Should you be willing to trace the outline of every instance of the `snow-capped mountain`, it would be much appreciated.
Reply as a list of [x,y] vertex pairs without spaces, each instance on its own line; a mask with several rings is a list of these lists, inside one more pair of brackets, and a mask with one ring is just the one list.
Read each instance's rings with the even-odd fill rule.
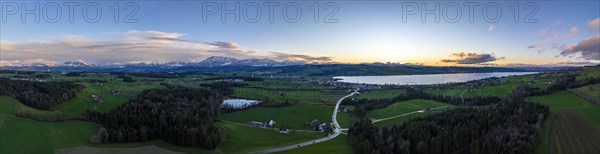
[[236,58],[218,56],[214,56],[206,59],[198,63],[197,64],[201,66],[213,67],[224,66],[280,66],[295,65],[299,65],[306,64],[306,62],[294,61],[284,61],[280,62],[273,60],[265,58],[236,59]]
[[59,66],[68,67],[88,67],[93,66],[81,60],[78,61],[67,61],[65,62],[61,65]]

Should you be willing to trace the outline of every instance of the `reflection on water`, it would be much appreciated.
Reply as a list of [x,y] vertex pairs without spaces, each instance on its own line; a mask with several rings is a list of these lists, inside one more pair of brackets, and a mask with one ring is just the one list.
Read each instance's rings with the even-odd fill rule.
[[334,79],[340,79],[341,82],[357,83],[376,84],[381,84],[379,85],[388,84],[411,85],[421,85],[436,84],[445,83],[464,82],[481,79],[493,77],[501,77],[517,75],[521,75],[534,74],[538,72],[493,72],[491,73],[467,73],[445,74],[440,74],[418,75],[404,75],[382,76],[344,76],[334,77]]

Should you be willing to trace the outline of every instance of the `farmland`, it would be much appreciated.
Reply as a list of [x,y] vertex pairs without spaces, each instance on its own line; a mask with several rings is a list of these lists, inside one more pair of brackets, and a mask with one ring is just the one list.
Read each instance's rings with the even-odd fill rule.
[[568,109],[587,108],[592,107],[592,105],[584,100],[566,91],[561,91],[549,95],[530,97],[529,99],[534,102],[539,102],[537,103],[545,104],[550,106],[551,110]]
[[51,153],[56,149],[80,145],[84,145],[89,144],[89,136],[96,133],[100,126],[94,123],[81,121],[45,122],[40,122],[29,119],[21,118],[14,115],[17,109],[24,108],[41,112],[46,112],[24,106],[16,100],[5,96],[0,96],[0,153]]
[[224,114],[223,115],[224,120],[241,123],[247,123],[251,121],[256,121],[265,122],[269,120],[275,120],[277,127],[284,127],[294,129],[309,129],[311,128],[305,124],[309,121],[315,119],[322,123],[330,123],[331,119],[332,111],[334,107],[330,106],[321,105],[315,104],[297,104],[290,106],[281,108],[279,107],[256,107],[251,110],[247,110],[236,112]]
[[[219,122],[213,124],[223,132],[224,141],[217,149],[211,150],[198,147],[177,146],[161,139],[130,143],[112,143],[90,144],[90,136],[97,133],[101,125],[96,123],[72,119],[81,119],[87,109],[94,109],[102,113],[107,113],[135,98],[142,90],[166,88],[170,85],[178,85],[193,88],[213,83],[215,78],[232,76],[232,74],[189,74],[184,77],[167,79],[133,76],[134,82],[124,82],[115,75],[91,73],[83,76],[67,76],[60,74],[51,74],[51,81],[70,81],[83,85],[84,89],[75,93],[75,97],[60,104],[51,111],[39,110],[22,104],[16,100],[5,96],[1,96],[0,121],[1,136],[0,141],[0,153],[24,152],[43,153],[51,153],[56,150],[75,147],[110,148],[119,148],[150,147],[185,153],[245,153],[291,145],[324,137],[327,133],[307,131],[314,128],[306,124],[315,118],[321,123],[332,123],[332,113],[335,101],[349,93],[348,88],[338,88],[320,85],[310,80],[295,78],[288,79],[266,78],[262,81],[245,81],[233,87],[233,93],[224,98],[243,98],[266,101],[262,104],[245,109],[220,113]],[[581,142],[596,142],[589,138],[569,137],[583,135],[576,132],[600,131],[600,106],[592,104],[567,90],[563,90],[545,95],[528,97],[524,100],[548,105],[551,112],[542,127],[540,141],[536,146],[536,154],[562,150],[583,152],[590,151],[589,146]],[[546,74],[528,75],[484,80],[452,85],[428,85],[419,87],[426,93],[443,95],[455,97],[506,96],[521,85],[526,85],[540,89],[548,87],[550,82],[556,82],[560,74]],[[494,107],[494,104],[481,106],[453,105],[437,101],[421,99],[413,99],[405,101],[393,102],[386,106],[366,112],[377,128],[389,127],[401,124],[409,120],[415,120],[460,108]],[[352,153],[352,149],[347,135],[342,134],[335,139],[279,153],[289,153],[323,152],[328,153]],[[361,95],[353,96],[348,99],[365,99],[369,100],[388,99],[407,93],[408,87],[361,90]],[[356,112],[357,106],[346,104],[341,106],[348,110],[337,113],[337,120],[342,128],[348,128],[361,119]],[[35,117],[54,117],[68,117],[56,122],[42,122],[17,116],[17,111],[31,114]],[[573,89],[597,98],[598,84]],[[251,121],[265,122],[271,120],[276,122],[274,128],[261,128],[247,125]],[[583,73],[578,80],[594,77],[595,73]],[[90,95],[100,95],[103,99],[102,103],[95,102]],[[291,129],[287,134],[277,132],[278,127]],[[19,136],[34,140],[7,140]],[[116,95],[111,95],[112,90],[122,91]],[[586,126],[581,128],[570,128],[571,125]],[[432,108],[436,110],[431,111],[415,112]],[[6,123],[19,123],[19,127]],[[323,80],[328,77],[315,77]],[[24,148],[28,145],[36,148]],[[106,82],[95,82],[102,79]],[[25,125],[27,129],[19,129]]]
[[451,106],[451,105],[435,101],[428,100],[414,99],[416,100],[412,100],[400,102],[395,103],[385,108],[372,111],[369,114],[370,117],[375,119],[379,119],[386,118],[403,114],[420,110],[445,106]]
[[383,89],[381,90],[375,90],[367,91],[360,94],[362,95],[360,95],[355,98],[362,99],[374,99],[389,98],[394,97],[401,94],[406,92],[406,90],[404,89]]
[[556,153],[599,153],[600,151],[597,147],[600,143],[600,132],[596,129],[586,120],[580,114],[573,110],[563,110],[555,112],[556,116],[554,121],[553,121],[548,140],[547,152]]
[[591,149],[589,143],[598,143],[597,138],[591,140],[588,136],[600,135],[600,106],[592,104],[577,96],[567,91],[561,91],[552,94],[532,97],[528,98],[529,100],[550,106],[551,114],[542,128],[542,141],[536,149],[536,153],[567,153],[577,151],[583,153],[592,153],[596,149]]
[[347,142],[348,139],[346,135],[342,135],[332,140],[327,141],[315,144],[311,146],[303,147],[300,148],[287,151],[280,152],[277,154],[292,154],[313,153],[318,153],[339,154],[349,154],[353,153],[352,148]]

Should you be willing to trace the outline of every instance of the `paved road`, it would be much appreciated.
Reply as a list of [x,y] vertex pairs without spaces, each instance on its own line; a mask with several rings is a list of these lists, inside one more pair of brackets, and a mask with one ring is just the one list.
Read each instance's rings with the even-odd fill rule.
[[306,146],[313,144],[322,142],[330,140],[340,135],[341,134],[343,129],[340,126],[336,118],[339,107],[341,103],[344,99],[352,96],[359,93],[355,91],[348,95],[343,97],[337,101],[332,117],[332,121],[334,125],[334,134],[330,135],[326,137],[297,144],[281,147],[270,149],[263,150],[259,151],[251,152],[251,154],[258,154],[271,153],[293,149]]

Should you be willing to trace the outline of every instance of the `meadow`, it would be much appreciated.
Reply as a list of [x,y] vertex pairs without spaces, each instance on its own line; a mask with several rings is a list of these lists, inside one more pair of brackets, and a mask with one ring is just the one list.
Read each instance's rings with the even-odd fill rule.
[[399,102],[393,104],[385,108],[371,111],[370,110],[368,114],[370,118],[377,119],[381,119],[395,116],[407,113],[426,109],[431,108],[433,108],[445,106],[452,106],[452,105],[436,101],[429,100],[415,99],[411,100]]
[[311,120],[316,119],[321,123],[330,123],[334,107],[330,106],[315,104],[296,104],[291,106],[283,107],[257,107],[253,108],[253,109],[224,114],[222,116],[224,120],[229,121],[246,124],[251,121],[256,121],[265,122],[269,120],[273,120],[277,122],[275,127],[284,127],[294,129],[312,129],[306,123]]
[[528,100],[548,105],[551,111],[542,128],[541,141],[535,151],[537,153],[559,153],[582,152],[587,153],[592,152],[596,149],[590,148],[593,144],[600,143],[600,138],[590,138],[590,136],[600,136],[600,106],[592,104],[577,96],[567,91],[561,91],[552,94],[525,98]]
[[0,95],[0,153],[53,153],[56,149],[89,144],[89,137],[97,132],[100,127],[100,125],[91,122],[79,121],[45,122],[41,122],[15,116],[16,109],[26,108],[32,111],[38,111],[39,113],[48,112],[31,108],[22,104],[18,101],[10,97]]
[[352,148],[348,143],[348,139],[347,135],[341,135],[336,138],[331,140],[319,143],[312,145],[286,151],[284,151],[276,153],[277,154],[299,154],[314,153],[341,154],[350,154],[354,153],[353,149]]
[[404,89],[381,89],[379,90],[370,90],[362,92],[360,95],[356,96],[354,96],[358,99],[374,99],[391,98],[404,93],[407,91]]
[[569,109],[587,108],[592,107],[592,105],[581,98],[577,97],[576,95],[572,94],[567,91],[562,91],[554,93],[547,95],[530,97],[526,98],[528,100],[534,102],[536,102],[550,106],[550,110]]

